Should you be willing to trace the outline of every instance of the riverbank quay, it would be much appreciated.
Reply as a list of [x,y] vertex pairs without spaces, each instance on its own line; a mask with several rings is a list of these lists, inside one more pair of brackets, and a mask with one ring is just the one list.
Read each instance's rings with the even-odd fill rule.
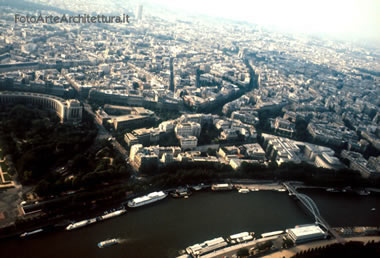
[[100,195],[96,192],[80,192],[32,203],[33,204],[25,205],[19,204],[19,210],[24,209],[23,215],[18,215],[13,224],[0,227],[0,239],[4,239],[18,237],[21,233],[36,230],[42,228],[47,230],[43,231],[52,231],[59,230],[71,222],[69,221],[76,221],[84,219],[88,217],[93,217],[103,213],[104,211],[119,207],[127,199],[133,198],[134,195],[129,195],[124,191],[120,191],[116,194],[113,194],[115,190],[111,189],[109,194]]
[[[277,191],[285,188],[283,187],[283,183],[287,183],[292,185],[296,190],[301,189],[317,189],[326,190],[332,187],[328,186],[308,185],[301,181],[289,181],[267,180],[263,180],[241,179],[232,179],[230,180],[225,180],[225,183],[229,183],[233,185],[234,187],[238,189],[242,188],[246,188],[250,190],[272,190]],[[380,188],[365,188],[365,190],[376,192],[380,192]],[[351,189],[350,187],[347,188]]]
[[199,257],[201,258],[207,258],[232,257],[238,250],[243,248],[250,249],[261,243],[267,242],[268,241],[272,241],[276,240],[279,236],[275,236],[271,237],[263,238],[257,240],[253,240],[248,242],[226,247],[226,248],[215,251],[211,253],[206,254],[202,256]]
[[[282,233],[271,236],[273,232],[262,234],[262,238],[252,240],[237,244],[230,245],[196,257],[209,258],[217,258],[236,257],[237,253],[242,249],[246,249],[252,257],[283,257],[286,253],[290,257],[301,251],[306,251],[310,249],[324,247],[333,244],[339,244],[344,245],[351,241],[359,241],[365,244],[370,241],[376,241],[380,240],[380,227],[376,226],[371,227],[367,226],[359,226],[355,227],[340,227],[332,228],[339,234],[339,238],[332,238],[326,235],[323,240],[319,239],[309,240],[308,242],[304,243],[295,244],[291,236],[289,238],[289,233]],[[284,231],[275,231],[279,233]],[[269,236],[263,236],[267,234]]]
[[329,191],[332,189],[332,192],[344,192],[342,193],[349,192],[354,192],[358,190],[359,189],[375,193],[380,193],[380,188],[370,187],[358,187],[352,188],[352,187],[348,185],[344,187],[337,187],[325,186],[307,185],[303,182],[299,181],[289,181],[285,183],[291,183],[291,184],[296,190],[301,189],[323,189]]
[[285,189],[281,183],[274,181],[270,181],[272,182],[263,182],[239,183],[235,183],[233,184],[234,188],[239,189],[248,189],[252,191],[263,190],[268,190],[277,191],[283,189]]
[[[284,249],[280,251],[270,254],[262,257],[264,258],[288,258],[292,257],[298,253],[304,251],[314,248],[318,248],[327,246],[329,245],[338,243],[336,239],[331,239],[333,240],[326,240],[318,241],[307,243],[293,247],[288,249]],[[380,236],[362,236],[358,237],[345,237],[346,242],[355,241],[361,242],[365,244],[371,241],[379,242],[380,240]],[[220,257],[224,257],[222,256],[217,256]]]
[[[278,258],[288,258],[292,257],[298,253],[304,251],[314,248],[319,248],[328,246],[339,242],[335,239],[315,241],[303,244],[297,245],[291,248],[273,252],[268,255],[268,251],[263,251],[267,254],[263,256],[263,252],[257,254],[252,256],[253,257]],[[253,253],[253,249],[258,245],[269,241],[274,241],[278,240],[279,236],[275,236],[251,241],[244,243],[231,246],[200,256],[200,258],[218,258],[235,257],[236,253],[241,249],[248,249],[251,254]],[[380,236],[353,236],[349,237],[345,237],[345,242],[356,241],[361,242],[365,244],[372,241],[379,242],[380,240]]]

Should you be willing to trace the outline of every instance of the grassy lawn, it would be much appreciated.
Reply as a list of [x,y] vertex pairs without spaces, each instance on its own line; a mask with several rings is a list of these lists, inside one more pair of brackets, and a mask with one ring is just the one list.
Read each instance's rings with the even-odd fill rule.
[[10,181],[12,180],[11,176],[7,173],[3,173],[3,175],[5,182]]
[[8,170],[8,165],[4,162],[0,162],[1,168],[3,172],[7,172]]

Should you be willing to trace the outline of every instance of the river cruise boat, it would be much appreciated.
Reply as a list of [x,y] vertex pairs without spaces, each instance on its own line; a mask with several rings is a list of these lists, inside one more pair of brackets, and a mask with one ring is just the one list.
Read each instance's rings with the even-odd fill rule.
[[163,192],[164,191],[160,191],[158,192],[153,192],[147,195],[140,197],[135,198],[128,202],[127,206],[133,208],[149,204],[163,199],[167,197],[167,193]]
[[114,211],[110,212],[106,212],[104,215],[100,216],[101,220],[104,220],[109,219],[114,217],[119,216],[125,213],[126,213],[126,209],[124,208]]
[[77,222],[69,224],[66,228],[66,230],[71,230],[80,228],[97,222],[98,220],[96,218],[92,218],[90,219],[84,220]]
[[121,242],[120,239],[116,238],[112,238],[114,239],[111,239],[99,242],[98,245],[99,248],[102,248],[118,244]]

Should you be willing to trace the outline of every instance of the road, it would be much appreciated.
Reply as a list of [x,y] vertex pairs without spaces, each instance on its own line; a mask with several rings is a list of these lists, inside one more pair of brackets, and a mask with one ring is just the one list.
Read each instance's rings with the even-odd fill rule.
[[92,110],[91,106],[86,102],[82,102],[83,105],[86,112],[90,114],[93,118],[98,128],[98,134],[96,138],[96,141],[107,140],[109,140],[114,148],[121,154],[125,161],[128,157],[128,153],[126,149],[107,131],[102,124],[99,123],[96,119],[96,115]]
[[[292,248],[279,251],[266,256],[262,256],[265,258],[284,258],[282,257],[288,258],[292,257],[296,254],[302,251],[305,251],[311,248],[316,248],[325,246],[339,242],[335,239],[331,239],[333,240],[325,240],[312,242],[300,245],[298,245]],[[373,240],[378,241],[380,241],[380,236],[369,236],[367,237],[357,237],[345,238],[345,241],[359,241],[365,243],[366,243]]]

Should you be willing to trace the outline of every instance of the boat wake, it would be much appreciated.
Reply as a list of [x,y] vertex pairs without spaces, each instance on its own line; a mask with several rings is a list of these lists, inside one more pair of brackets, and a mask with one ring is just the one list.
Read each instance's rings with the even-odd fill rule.
[[120,240],[119,244],[126,244],[132,242],[132,239],[127,239],[119,238],[119,242]]

